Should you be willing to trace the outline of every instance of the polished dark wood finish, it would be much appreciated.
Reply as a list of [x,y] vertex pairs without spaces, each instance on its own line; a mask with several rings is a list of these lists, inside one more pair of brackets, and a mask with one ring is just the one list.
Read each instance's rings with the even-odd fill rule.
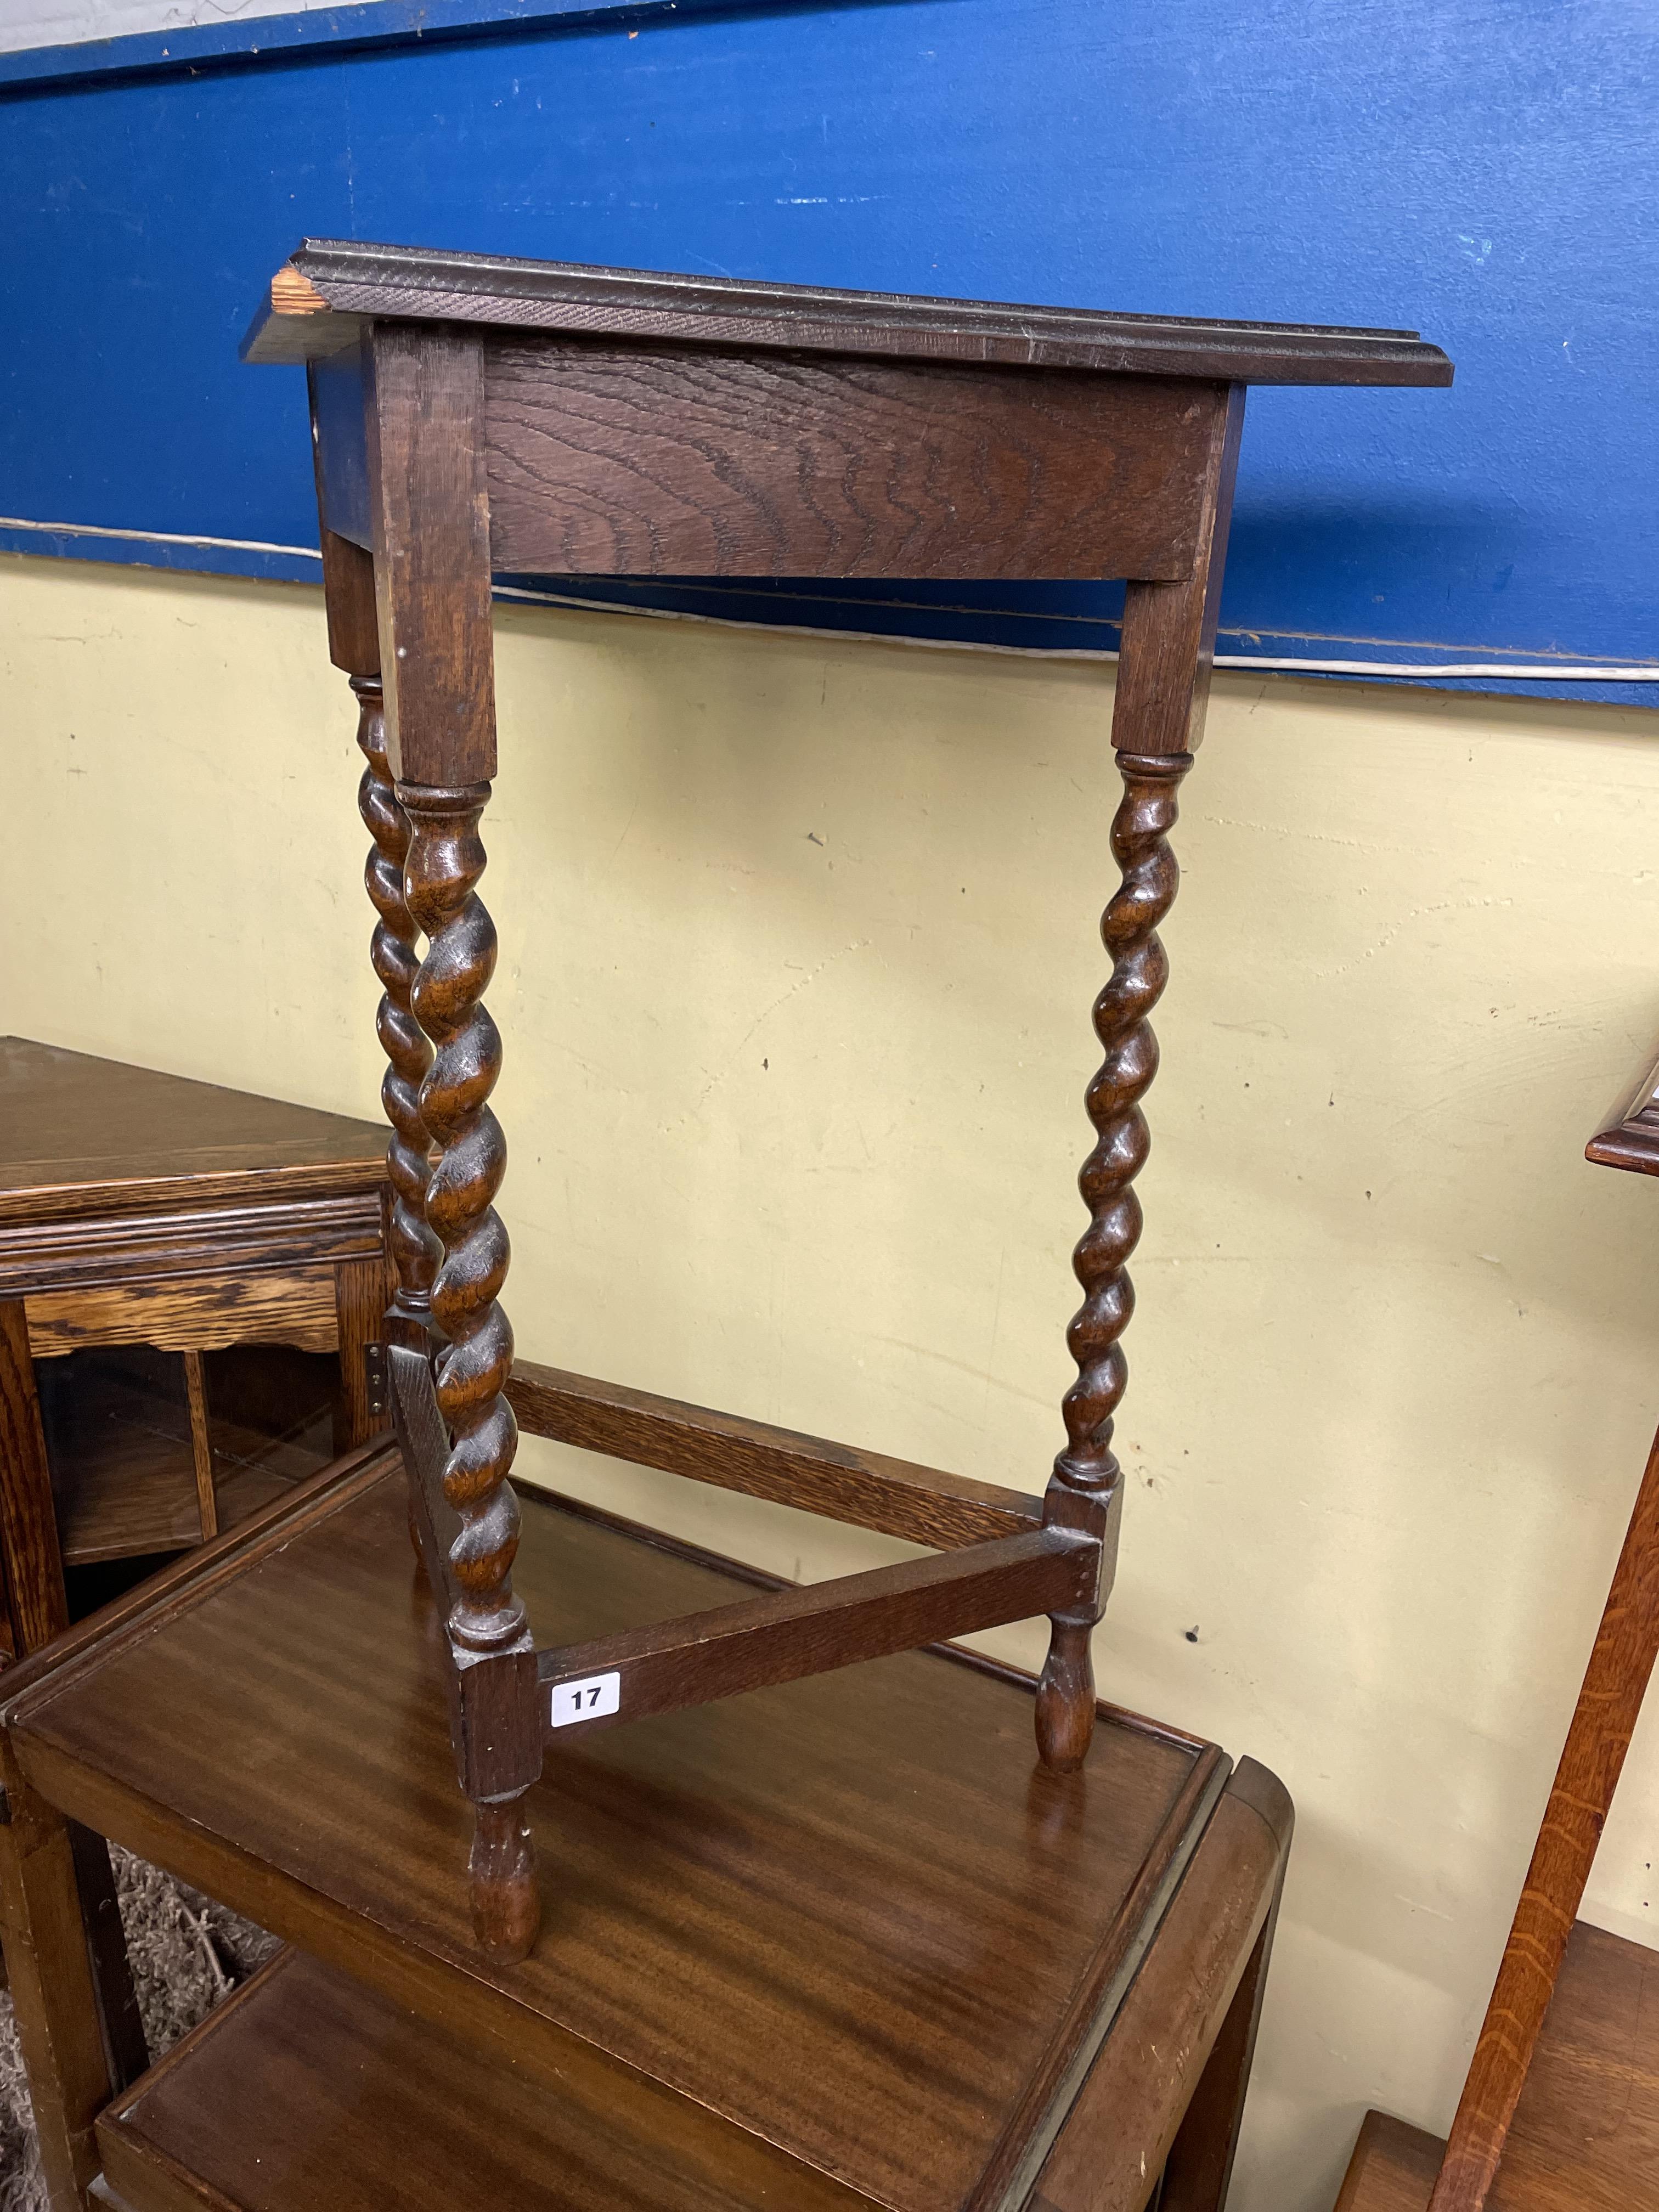
[[1093,1602],[1097,1586],[1095,1548],[1067,1530],[1046,1528],[838,1578],[822,1588],[792,1588],[710,1611],[540,1653],[538,1671],[553,1704],[546,1723],[550,1741],[568,1723],[559,1710],[560,1686],[611,1671],[620,1673],[619,1710],[581,1723],[589,1730],[816,1674],[1064,1607]]
[[[408,907],[404,872],[411,836],[408,819],[398,801],[386,748],[383,690],[377,675],[352,678],[360,708],[358,741],[367,762],[359,788],[359,808],[373,840],[365,870],[366,888],[377,916],[370,948],[371,963],[383,989],[376,1016],[376,1032],[388,1063],[381,1090],[381,1105],[392,1131],[386,1158],[391,1189],[386,1243],[396,1279],[392,1299],[402,1331],[414,1330],[419,1344],[430,1321],[430,1289],[441,1255],[439,1241],[425,1218],[430,1173],[430,1143],[420,1104],[420,1089],[432,1065],[432,1048],[412,1011],[411,996],[419,966],[416,926]],[[333,605],[336,591],[325,586],[325,604]]]
[[1132,1186],[1150,1150],[1150,1133],[1139,1103],[1158,1069],[1158,1048],[1148,1018],[1167,981],[1168,964],[1156,927],[1173,902],[1179,876],[1167,838],[1176,816],[1176,792],[1191,757],[1119,755],[1125,793],[1113,824],[1112,844],[1122,880],[1102,921],[1103,939],[1114,969],[1094,1007],[1094,1026],[1106,1056],[1085,1097],[1097,1140],[1079,1179],[1091,1220],[1073,1257],[1085,1301],[1068,1328],[1067,1344],[1079,1371],[1061,1407],[1068,1442],[1054,1462],[1044,1502],[1045,1525],[1074,1529],[1092,1538],[1103,1558],[1096,1600],[1052,1612],[1050,1648],[1036,1704],[1039,1741],[1046,1761],[1062,1770],[1076,1765],[1086,1752],[1095,1705],[1089,1637],[1111,1586],[1121,1505],[1121,1467],[1110,1447],[1115,1414],[1127,1384],[1127,1363],[1118,1341],[1133,1312],[1133,1294],[1126,1264],[1141,1233],[1142,1214]]
[[1033,375],[1027,370],[709,353],[697,347],[609,347],[542,340],[491,345],[484,354],[491,558],[497,570],[589,574],[940,578],[1188,577],[1195,559],[1214,386],[1182,380]]
[[[1492,2212],[1653,2212],[1659,2204],[1659,1953],[1580,1922],[1573,1928],[1547,2019],[1486,2200]],[[1433,2135],[1374,2112],[1366,2116],[1336,2212],[1425,2212],[1445,2146]]]
[[[1146,1014],[1164,978],[1155,925],[1174,893],[1173,789],[1200,738],[1247,382],[1446,383],[1450,364],[1410,333],[1202,323],[839,293],[307,240],[276,276],[244,349],[249,360],[307,362],[331,653],[360,697],[386,1049],[400,1267],[411,1310],[396,1316],[391,1371],[418,1548],[450,1614],[448,1695],[459,1772],[477,1812],[475,1905],[508,1880],[520,1887],[513,1942],[531,1940],[529,1838],[512,1807],[529,1786],[544,1721],[531,1706],[536,1659],[512,1585],[514,1403],[655,1462],[974,1553],[737,1607],[702,1626],[672,1620],[592,1653],[566,1642],[539,1656],[543,1692],[592,1662],[626,1717],[853,1661],[900,1638],[965,1632],[1041,1595],[1053,1632],[1037,1716],[1041,1755],[1058,1771],[1082,1762],[1094,1717],[1088,1646],[1113,1574],[1121,1484],[1110,1447],[1139,1211],[1129,1187],[1146,1146],[1138,1102],[1156,1062]],[[1096,1012],[1108,1062],[1088,1095],[1098,1139],[1082,1182],[1092,1222],[1078,1253],[1085,1303],[1071,1335],[1080,1380],[1066,1401],[1067,1437],[1041,1508],[1046,1540],[965,1523],[965,1486],[844,1453],[827,1483],[822,1445],[805,1455],[774,1437],[556,1384],[512,1389],[512,1340],[499,1304],[508,1247],[492,1206],[505,1152],[489,1105],[500,1042],[481,1003],[495,957],[494,929],[475,890],[485,860],[478,829],[495,764],[489,601],[492,568],[730,575],[1126,576],[1127,592],[1112,732],[1127,790],[1114,841],[1125,880],[1106,917],[1115,975]],[[443,1243],[424,1342],[417,1211]],[[982,1492],[973,1503],[1028,1525],[1025,1506]],[[436,1054],[425,1073],[400,994]],[[413,971],[413,931],[429,942]]]
[[371,1397],[367,1354],[382,1338],[387,1312],[393,1301],[397,1279],[394,1268],[387,1258],[378,1256],[372,1261],[343,1262],[335,1269],[335,1306],[341,1385],[334,1425],[334,1449],[340,1453],[364,1442],[387,1425],[384,1408],[377,1408]]
[[[13,1654],[43,1644],[66,1621],[63,1563],[129,1556],[198,1540],[204,1528],[263,1497],[275,1462],[256,1476],[238,1452],[216,1470],[216,1418],[204,1355],[247,1341],[338,1354],[345,1388],[339,1442],[355,1442],[372,1427],[362,1381],[364,1348],[378,1336],[384,1291],[383,1158],[372,1126],[17,1038],[0,1039],[0,1555]],[[95,1348],[149,1346],[180,1356],[179,1430],[144,1419],[138,1393],[123,1413],[120,1377],[106,1377],[62,1466],[52,1462],[38,1410],[49,1367]]]
[[1182,582],[1134,581],[1128,585],[1112,735],[1124,791],[1111,835],[1121,881],[1100,926],[1113,972],[1094,1007],[1094,1025],[1105,1057],[1085,1097],[1097,1140],[1079,1179],[1091,1224],[1073,1253],[1073,1267],[1085,1297],[1067,1333],[1079,1375],[1061,1405],[1068,1442],[1054,1461],[1044,1500],[1044,1522],[1089,1534],[1101,1552],[1096,1602],[1055,1612],[1037,1707],[1038,1741],[1046,1761],[1063,1770],[1085,1753],[1095,1702],[1089,1639],[1112,1586],[1121,1511],[1121,1468],[1110,1443],[1128,1371],[1119,1340],[1134,1309],[1127,1263],[1139,1240],[1143,1218],[1133,1185],[1148,1154],[1151,1136],[1140,1104],[1159,1060],[1149,1017],[1167,981],[1168,963],[1156,928],[1172,906],[1180,875],[1168,838],[1177,816],[1179,787],[1202,737],[1243,415],[1244,387],[1236,384],[1200,395],[1206,426],[1191,572]]
[[[787,2204],[807,2212],[854,2212],[870,2197],[833,2173],[800,2166],[763,2136],[738,2134],[701,2107],[629,2077],[603,2082],[494,2063],[363,1988],[289,1952],[221,2009],[97,2123],[106,2179],[131,2211],[368,2212],[386,2201],[386,2145],[398,2146],[398,2196],[413,2212],[496,2199],[549,2212],[610,2212],[621,2203],[650,2212],[701,2212]],[[1258,1954],[1241,1948],[1249,1925],[1268,1929],[1287,1817],[1265,1821],[1254,1807],[1282,1794],[1269,1776],[1246,1765],[1220,1801],[1163,1922],[1151,1928],[1117,2005],[1103,2008],[1097,2045],[1088,2045],[1036,2195],[1018,2166],[1000,2201],[1041,2209],[1052,2176],[1079,2177],[1086,2192],[1062,2199],[1068,2207],[1146,2204],[1148,2144],[1180,2139],[1200,2110],[1204,2086],[1237,2057],[1224,2045]],[[1143,2037],[1197,1985],[1203,1997],[1183,2014],[1180,2057],[1147,2064]],[[1237,1982],[1220,2034],[1201,2002]],[[1231,2075],[1209,2102],[1232,2115],[1242,2084]],[[1222,2194],[1182,2197],[1182,2212],[1217,2212]],[[1232,2136],[1225,2131],[1206,2145],[1212,2168],[1230,2160]],[[1115,2108],[1111,2094],[1127,2082],[1136,2100],[1133,2124]],[[1208,1912],[1187,1910],[1188,1897],[1220,1909],[1221,1937]],[[1196,2073],[1200,2087],[1182,2122],[1179,2107]]]
[[[1227,1767],[1212,1748],[1105,1710],[1083,1772],[1055,1777],[1030,1761],[1030,1683],[981,1662],[910,1652],[559,1745],[528,1802],[541,1848],[544,1934],[520,1965],[480,1960],[456,1875],[467,1848],[464,1802],[449,1789],[441,1609],[409,1574],[398,1459],[374,1452],[307,1487],[250,1532],[221,1539],[93,1632],[73,1632],[52,1668],[23,1666],[4,1719],[28,1779],[58,1802],[460,2037],[509,2048],[524,2064],[645,2077],[884,2203],[921,2209],[988,2202],[978,2183],[1030,2148],[1033,2100],[1053,2140],[1066,2069],[1127,1992],[1126,1971],[1208,1830]],[[527,1499],[517,1578],[533,1618],[561,1621],[584,1639],[729,1601],[756,1580],[589,1512]]]
[[290,1200],[351,1194],[379,1185],[380,1146],[372,1124],[18,1038],[0,1038],[0,1225],[92,1218],[142,1209],[177,1211],[245,1200],[249,1174],[258,1173],[262,1194]]
[[[76,1310],[72,1302],[53,1303],[55,1292],[96,1287],[114,1316],[122,1302],[114,1292],[130,1292],[135,1310],[145,1296],[164,1314],[166,1299],[195,1298],[197,1317],[209,1317],[215,1297],[223,1302],[238,1295],[222,1287],[228,1279],[264,1285],[271,1275],[286,1271],[294,1279],[287,1296],[307,1309],[303,1328],[313,1325],[308,1299],[326,1295],[328,1271],[345,1260],[374,1257],[381,1248],[378,1191],[373,1181],[381,1164],[370,1158],[351,1164],[352,1179],[368,1185],[351,1194],[313,1200],[262,1194],[257,1166],[239,1174],[240,1187],[256,1194],[246,1202],[103,1213],[78,1221],[53,1212],[49,1194],[40,1220],[0,1228],[0,1290],[27,1289],[33,1310],[57,1317],[49,1326],[60,1328]],[[279,1319],[279,1304],[259,1316],[262,1324]],[[178,1279],[194,1275],[203,1281],[185,1285]]]
[[179,2212],[205,2204],[228,2212],[385,2212],[392,2186],[401,2212],[449,2212],[477,2203],[499,2203],[530,2212],[614,2212],[618,2204],[654,2212],[854,2212],[866,2201],[832,2178],[802,2168],[759,2138],[737,2138],[715,2120],[652,2085],[580,2074],[547,2079],[447,2039],[401,2008],[294,1951],[286,1953],[218,2010],[129,2095],[107,2107],[96,2128],[106,2179],[129,2212]]
[[[495,928],[475,888],[486,860],[478,829],[489,785],[444,788],[400,781],[396,791],[412,831],[404,875],[410,913],[428,941],[411,991],[411,1006],[434,1052],[419,1092],[419,1115],[434,1148],[424,1209],[443,1252],[428,1297],[438,1346],[431,1369],[434,1402],[450,1444],[439,1482],[456,1523],[447,1552],[447,1633],[459,1678],[458,1712],[483,1711],[457,1745],[463,1783],[475,1807],[475,1838],[469,1874],[478,1940],[493,1956],[521,1957],[533,1942],[538,1923],[533,1851],[519,1801],[540,1771],[539,1739],[528,1706],[534,1677],[534,1644],[511,1577],[520,1526],[516,1497],[507,1480],[517,1447],[517,1424],[504,1390],[513,1366],[513,1334],[499,1300],[509,1260],[507,1232],[492,1203],[506,1168],[506,1142],[488,1101],[501,1068],[500,1037],[482,1000],[495,961]],[[410,1460],[435,1512],[439,1486]]]
[[[1156,1977],[1137,1978],[1106,2046],[1084,2079],[1068,2122],[1036,2175],[1030,2212],[1143,2212],[1159,2174],[1164,2178],[1159,2212],[1196,2212],[1224,2203],[1283,1872],[1294,1822],[1290,1800],[1275,1777],[1248,1759],[1231,1777],[1206,1838],[1218,1847],[1200,1855],[1172,1903],[1159,1939],[1182,1957],[1186,1972],[1175,1991]],[[1100,2147],[1109,2141],[1115,2155],[1103,2161]]]
[[518,1358],[506,1391],[521,1427],[532,1434],[830,1516],[841,1522],[943,1550],[1020,1533],[1041,1522],[1042,1499],[861,1449]]
[[520,1526],[516,1498],[507,1481],[516,1449],[517,1425],[504,1393],[514,1355],[511,1329],[498,1300],[509,1263],[507,1234],[492,1203],[506,1170],[506,1140],[488,1102],[501,1065],[499,1034],[482,1000],[497,955],[495,927],[475,888],[486,864],[479,823],[489,793],[485,785],[445,790],[402,782],[398,793],[412,827],[404,878],[410,911],[428,943],[412,986],[412,1007],[434,1051],[419,1091],[419,1111],[434,1151],[425,1198],[426,1219],[443,1248],[430,1292],[432,1316],[443,1340],[434,1368],[437,1405],[452,1437],[443,1491],[461,1523],[448,1559],[460,1596],[449,1624],[455,1640],[474,1651],[496,1650],[518,1638],[525,1616],[510,1582]]
[[1414,331],[1219,321],[932,298],[462,254],[337,240],[307,240],[276,276],[242,347],[245,360],[298,362],[338,352],[379,318],[689,342],[731,348],[1210,380],[1221,382],[1447,386],[1453,380],[1450,362]]
[[[1293,1807],[1278,1778],[1251,1759],[1240,1764],[1229,1786],[1229,1796],[1251,1810],[1281,1847],[1270,1896],[1257,1934],[1166,2157],[1159,2212],[1218,2212],[1228,2198],[1278,1920],[1293,1826]],[[1188,1989],[1200,1993],[1190,2016],[1204,2018],[1200,2007],[1208,1999],[1208,2017],[1213,2017],[1213,1994],[1231,1976],[1224,1949],[1206,1935],[1196,1936]],[[1237,1889],[1224,1905],[1218,1897],[1217,1910],[1236,1922],[1242,1906]]]

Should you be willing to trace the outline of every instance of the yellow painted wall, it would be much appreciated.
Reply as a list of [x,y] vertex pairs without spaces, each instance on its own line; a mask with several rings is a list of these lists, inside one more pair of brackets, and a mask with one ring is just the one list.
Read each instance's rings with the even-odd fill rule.
[[[1187,878],[1173,922],[1129,1395],[1119,1430],[1130,1481],[1118,1591],[1096,1649],[1107,1692],[1266,1760],[1291,1786],[1300,1819],[1235,2203],[1239,2212],[1325,2212],[1366,2104],[1443,2129],[1470,2049],[1659,1403],[1659,1188],[1582,1164],[1583,1141],[1659,1036],[1659,723],[1642,714],[1222,678],[1178,840]],[[502,771],[488,826],[503,958],[490,1001],[506,1036],[512,1313],[526,1353],[1027,1487],[1039,1485],[1058,1440],[1092,995],[1104,971],[1095,920],[1110,882],[1109,677],[1078,665],[741,634],[647,620],[514,611],[497,617]],[[10,559],[0,562],[6,845],[0,1027],[332,1108],[371,1113],[377,1090],[351,702],[326,663],[316,592]],[[567,1455],[558,1474],[644,1515],[807,1578],[882,1557],[878,1539]],[[1650,1714],[1596,1869],[1594,1917],[1652,1942],[1659,1717]],[[1028,1665],[1042,1646],[1024,1628],[985,1640]],[[554,1473],[558,1454],[529,1445],[526,1472]]]

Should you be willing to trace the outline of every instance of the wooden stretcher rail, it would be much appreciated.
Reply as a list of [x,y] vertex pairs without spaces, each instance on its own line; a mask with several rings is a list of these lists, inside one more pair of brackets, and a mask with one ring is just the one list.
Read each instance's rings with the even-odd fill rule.
[[847,1523],[945,1551],[1035,1529],[1042,1521],[1041,1498],[764,1424],[530,1362],[518,1361],[507,1392],[522,1428],[532,1434],[830,1516]]
[[678,1619],[538,1654],[538,1669],[547,1699],[544,1719],[550,1741],[560,1740],[569,1725],[588,1728],[666,1712],[1087,1602],[1095,1595],[1100,1548],[1090,1539],[1060,1528],[1040,1529],[805,1588],[791,1587]]

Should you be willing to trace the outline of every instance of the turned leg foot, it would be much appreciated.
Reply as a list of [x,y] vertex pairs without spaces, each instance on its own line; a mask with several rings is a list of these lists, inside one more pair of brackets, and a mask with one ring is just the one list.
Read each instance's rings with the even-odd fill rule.
[[1091,1741],[1095,1723],[1096,1694],[1091,1654],[1091,1628],[1086,1625],[1057,1620],[1052,1620],[1050,1649],[1040,1678],[1036,1706],[1036,1740],[1042,1761],[1051,1770],[1060,1772],[1073,1771],[1083,1764]]
[[469,1864],[471,1906],[475,1934],[481,1948],[493,1961],[513,1964],[526,1957],[535,1943],[540,1923],[540,1903],[536,1878],[534,1843],[520,1797],[475,1806],[475,1832]]

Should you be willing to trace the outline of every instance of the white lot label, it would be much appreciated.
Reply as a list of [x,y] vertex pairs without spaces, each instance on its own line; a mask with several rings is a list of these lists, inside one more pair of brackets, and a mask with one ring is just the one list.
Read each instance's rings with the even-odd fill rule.
[[617,1712],[619,1707],[620,1672],[614,1671],[585,1680],[557,1683],[552,1687],[550,1722],[555,1729]]

